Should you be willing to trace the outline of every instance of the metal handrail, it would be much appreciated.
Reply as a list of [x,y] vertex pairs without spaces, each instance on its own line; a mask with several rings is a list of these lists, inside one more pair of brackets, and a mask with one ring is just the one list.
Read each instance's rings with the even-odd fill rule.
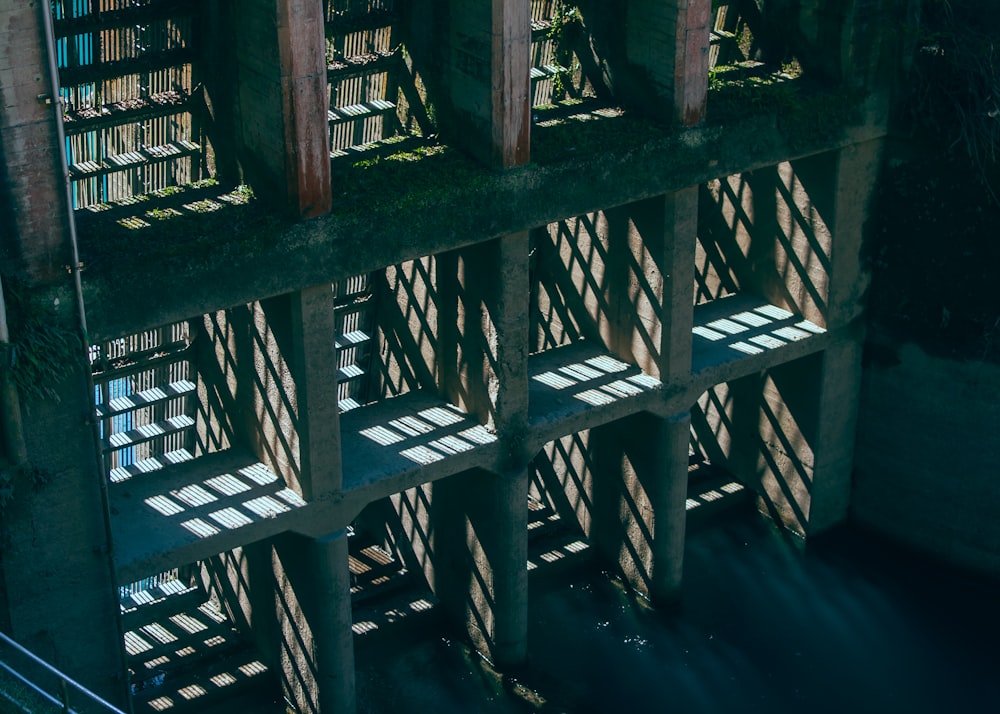
[[55,706],[59,707],[67,714],[81,714],[78,710],[70,707],[69,700],[69,690],[73,689],[108,714],[126,714],[123,711],[106,701],[14,641],[4,634],[0,632],[0,641],[26,658],[35,665],[58,678],[60,689],[58,698],[13,669],[8,663],[0,660],[0,669],[5,671],[38,695]]

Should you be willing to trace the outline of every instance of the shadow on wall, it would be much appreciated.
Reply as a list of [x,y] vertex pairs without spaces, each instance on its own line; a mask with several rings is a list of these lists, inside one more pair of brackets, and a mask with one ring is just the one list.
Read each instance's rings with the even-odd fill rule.
[[198,435],[201,447],[209,451],[222,450],[230,445],[250,445],[261,460],[283,477],[286,483],[301,494],[302,488],[298,435],[299,421],[293,360],[295,352],[292,342],[289,296],[284,296],[205,316],[204,323],[207,342],[200,356],[204,384],[203,423]]
[[587,339],[604,347],[653,376],[659,376],[662,310],[661,306],[665,280],[661,255],[664,241],[658,209],[663,209],[654,200],[620,208],[597,212],[558,222],[532,232],[530,332],[532,353]]
[[200,380],[199,387],[202,392],[199,402],[197,445],[199,455],[224,450],[231,447],[234,440],[234,425],[231,417],[239,413],[236,403],[236,392],[238,380],[238,366],[235,355],[236,347],[236,335],[233,324],[227,312],[219,312],[204,316],[202,332],[205,338],[194,343],[199,347],[197,361]]
[[436,258],[426,257],[387,268],[384,273],[375,276],[374,288],[379,294],[377,325],[379,350],[377,384],[373,391],[382,398],[397,396],[420,388],[435,390],[439,373],[440,347],[438,333],[440,298],[436,277]]
[[495,241],[444,254],[438,260],[438,275],[443,298],[441,308],[443,390],[447,399],[469,413],[475,414],[483,424],[492,425],[497,421],[496,406],[490,387],[498,383],[499,362],[496,317],[499,313],[498,299],[501,294],[500,278],[502,268]]
[[300,714],[315,714],[319,713],[317,650],[310,623],[317,622],[319,604],[309,599],[314,589],[311,584],[310,560],[303,557],[303,541],[295,535],[285,535],[270,541],[251,544],[211,558],[203,563],[203,576],[209,589],[216,594],[223,609],[239,630],[250,637],[267,666],[276,673],[282,691],[287,700],[294,702]]
[[835,174],[832,156],[820,156],[712,181],[701,189],[699,200],[699,221],[694,292],[695,305],[740,292],[756,295],[825,327],[827,319],[832,248],[832,229],[825,217],[831,215],[832,207],[829,203]]
[[660,482],[665,475],[655,437],[658,420],[650,415],[641,414],[584,432],[568,436],[546,445],[532,462],[532,494],[559,514],[561,522],[571,530],[577,530],[593,544],[606,566],[617,572],[633,587],[647,595],[655,591],[653,545],[656,527],[654,507]]
[[460,637],[469,639],[474,646],[496,658],[509,657],[510,647],[524,647],[522,642],[510,643],[505,632],[521,632],[509,619],[520,611],[511,602],[526,595],[516,583],[526,577],[527,554],[518,531],[527,531],[528,475],[501,476],[478,470],[404,491],[367,507],[355,522],[354,527],[405,565],[411,573],[419,574],[438,599],[442,611]]
[[818,390],[816,377],[821,367],[822,355],[813,355],[765,372],[715,386],[702,395],[691,411],[691,449],[698,458],[727,469],[758,494],[760,508],[802,536],[808,531],[813,483]]

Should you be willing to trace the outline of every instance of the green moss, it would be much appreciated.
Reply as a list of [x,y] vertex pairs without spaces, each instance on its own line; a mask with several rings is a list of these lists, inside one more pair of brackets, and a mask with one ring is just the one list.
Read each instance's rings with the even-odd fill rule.
[[538,107],[534,110],[538,120],[532,130],[532,162],[542,165],[576,157],[608,152],[612,153],[625,152],[639,148],[648,140],[666,136],[671,133],[669,128],[616,107],[595,107],[592,103],[571,100],[554,105]]
[[222,189],[216,181],[210,179],[187,185],[167,188],[78,212],[77,220],[80,237],[81,260],[88,269],[128,269],[128,261],[140,259],[143,247],[149,246],[159,258],[180,257],[196,259],[207,251],[226,251],[238,246],[245,251],[259,241],[262,227],[279,222],[279,218],[256,203],[251,187],[240,186],[228,191]]
[[6,365],[10,365],[10,374],[21,398],[26,402],[39,399],[59,400],[54,386],[65,379],[67,369],[78,363],[83,354],[83,342],[79,332],[53,322],[44,308],[30,301],[28,289],[14,278],[5,277],[4,286],[8,318],[10,325],[11,342],[8,353],[2,355]]
[[773,115],[779,128],[792,148],[802,148],[835,140],[842,135],[845,128],[861,118],[860,106],[865,94],[859,90],[843,87],[827,87],[816,84],[803,77],[797,64],[789,64],[776,71],[768,71],[757,63],[742,63],[735,65],[714,68],[709,79],[708,124],[723,124],[752,116]]
[[485,185],[496,178],[496,173],[470,159],[458,149],[441,144],[425,144],[414,148],[358,161],[349,166],[338,166],[333,175],[333,214],[338,215],[365,215],[394,214],[401,210],[440,209],[450,201],[449,194]]

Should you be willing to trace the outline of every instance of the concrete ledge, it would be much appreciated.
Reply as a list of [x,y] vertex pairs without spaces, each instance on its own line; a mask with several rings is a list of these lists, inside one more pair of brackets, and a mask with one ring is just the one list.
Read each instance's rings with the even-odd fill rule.
[[[499,173],[478,166],[452,149],[422,158],[416,156],[377,175],[390,181],[406,167],[408,180],[377,183],[366,192],[352,193],[372,167],[360,165],[335,176],[334,214],[293,224],[270,214],[245,216],[213,227],[210,235],[181,236],[165,230],[130,242],[96,226],[80,237],[81,257],[88,267],[82,278],[91,336],[96,340],[110,339],[158,324],[186,318],[374,270],[406,260],[450,250],[543,225],[561,219],[683,189],[717,178],[882,137],[886,131],[874,108],[865,113],[869,120],[844,129],[837,140],[809,141],[809,128],[780,127],[776,115],[763,114],[734,123],[668,132],[648,122],[624,117],[601,121],[605,128],[551,163],[530,165]],[[451,179],[442,185],[442,174]]]

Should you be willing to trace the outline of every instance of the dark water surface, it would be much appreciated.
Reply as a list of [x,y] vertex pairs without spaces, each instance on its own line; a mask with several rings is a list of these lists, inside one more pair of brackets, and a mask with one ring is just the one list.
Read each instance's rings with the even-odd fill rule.
[[853,528],[845,528],[810,543],[805,553],[756,515],[741,516],[690,535],[687,547],[684,596],[676,609],[655,612],[600,572],[580,571],[530,585],[529,663],[523,672],[503,679],[460,643],[437,634],[417,634],[358,648],[359,713],[432,714],[543,712],[547,713],[668,712],[702,714],[757,712],[805,713],[824,712],[1000,712],[1000,587],[901,550]]

